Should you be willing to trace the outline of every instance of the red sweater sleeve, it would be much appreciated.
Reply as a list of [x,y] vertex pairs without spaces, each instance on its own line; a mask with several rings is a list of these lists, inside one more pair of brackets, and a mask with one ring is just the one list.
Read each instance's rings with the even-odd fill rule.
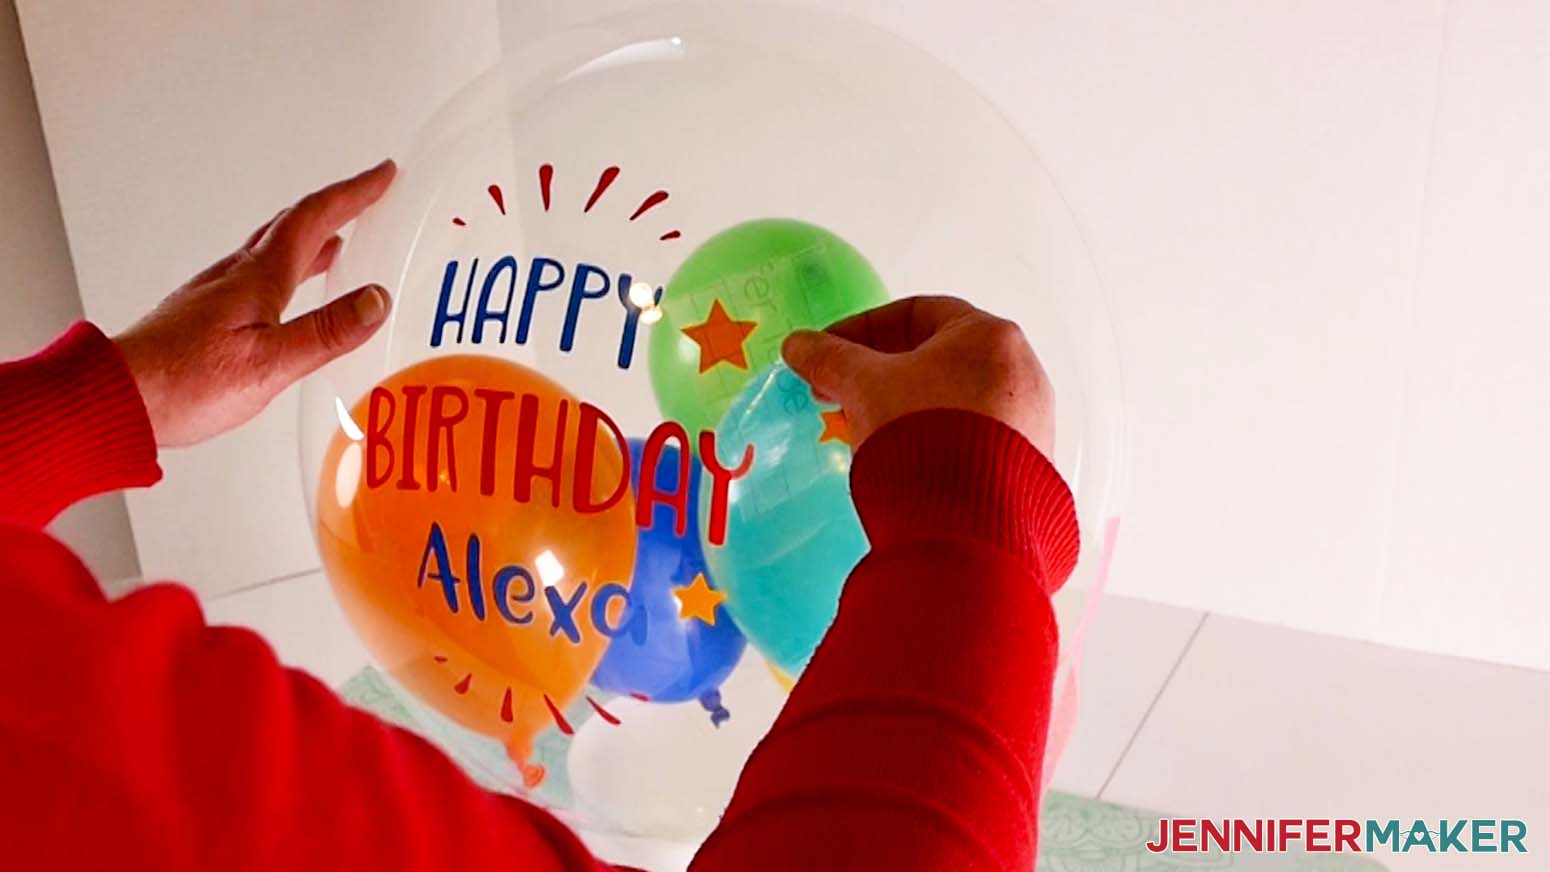
[[[20,525],[0,525],[0,786],[0,842],[23,868],[294,869],[522,869],[526,872],[569,872],[602,868],[556,819],[529,804],[480,791],[429,744],[344,705],[316,680],[280,666],[262,640],[245,630],[205,627],[193,594],[172,585],[153,586],[110,605],[73,554],[33,529],[79,495],[155,479],[154,446],[133,385],[111,345],[92,328],[79,327],[39,358],[0,369],[5,397],[24,397],[25,416],[9,408],[0,437],[9,457],[0,505]],[[697,870],[952,869],[1032,868],[1034,807],[1056,645],[1047,595],[1069,573],[1076,547],[1069,495],[1050,466],[1016,432],[960,412],[933,412],[904,419],[877,433],[857,456],[852,486],[874,549],[850,579],[836,625],[745,773],[727,817],[696,860]]]
[[153,585],[112,604],[103,601],[85,569],[63,546],[38,533],[0,525],[0,563],[9,577],[7,607],[0,610],[0,841],[17,869],[275,870],[466,870],[521,869],[527,872],[573,872],[603,868],[562,824],[535,806],[481,790],[427,742],[342,704],[329,689],[303,673],[281,667],[262,639],[245,629],[205,627],[195,596],[177,585]]
[[872,435],[855,457],[851,488],[872,549],[847,581],[838,616],[777,721],[746,766],[727,814],[695,859],[694,870],[1029,870],[1035,864],[1037,802],[1058,640],[1049,597],[1072,572],[1077,554],[1077,530],[1071,495],[1051,465],[1020,434],[997,422],[965,412],[940,410],[906,417]]
[[88,496],[120,488],[150,485],[161,478],[148,416],[131,376],[116,347],[94,325],[79,322],[37,356],[14,362],[0,362],[0,496],[0,521],[40,529],[66,507]]
[[76,498],[112,488],[153,482],[159,475],[149,422],[129,374],[112,343],[91,325],[78,325],[38,357],[0,366],[0,394],[7,403],[0,429],[0,737],[0,837],[6,868],[47,869],[269,870],[276,869],[466,870],[505,869],[557,872],[603,869],[565,827],[539,808],[481,790],[426,742],[342,704],[326,687],[302,673],[282,668],[259,636],[241,629],[205,627],[195,596],[175,585],[154,585],[110,605],[78,558],[36,529]]

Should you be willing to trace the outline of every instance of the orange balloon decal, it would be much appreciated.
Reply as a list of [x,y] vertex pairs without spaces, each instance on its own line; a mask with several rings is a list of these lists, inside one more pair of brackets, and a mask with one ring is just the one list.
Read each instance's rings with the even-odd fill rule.
[[637,538],[625,440],[608,416],[527,367],[494,357],[455,354],[412,365],[381,382],[347,412],[339,402],[340,426],[327,451],[317,492],[318,535],[324,566],[344,611],[375,658],[398,682],[456,722],[502,741],[530,787],[542,782],[543,769],[527,762],[535,735],[552,726],[568,734],[571,728],[560,713],[579,695],[613,637],[628,631],[633,611],[628,594]]

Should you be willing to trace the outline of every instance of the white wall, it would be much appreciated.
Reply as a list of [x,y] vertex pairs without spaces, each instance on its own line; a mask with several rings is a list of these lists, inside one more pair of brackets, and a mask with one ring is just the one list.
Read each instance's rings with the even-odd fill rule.
[[[1550,369],[1543,244],[1550,193],[1550,110],[1542,95],[1550,6],[1489,0],[1152,4],[1083,0],[810,0],[862,15],[932,50],[980,87],[1038,147],[1085,228],[1111,294],[1135,427],[1135,481],[1112,581],[1115,591],[1178,605],[1391,644],[1550,669],[1541,500],[1550,472],[1536,439],[1550,424],[1541,375]],[[308,3],[89,3],[78,0],[20,0],[46,131],[88,314],[118,328],[292,195],[398,148],[428,111],[496,56],[495,0],[453,4]],[[295,468],[295,407],[282,403],[253,426],[216,443],[164,457],[170,481],[129,501],[144,567],[219,591],[316,568]],[[536,28],[636,0],[533,4]]]
[[[375,163],[404,145],[423,118],[498,58],[492,3],[404,4],[287,0],[259,3],[211,3],[195,0],[103,4],[81,0],[20,0],[19,7],[86,312],[108,330],[122,329],[185,279],[237,244],[257,225],[302,193]],[[303,504],[297,445],[297,394],[292,390],[249,425],[208,444],[160,453],[166,478],[158,487],[126,495],[145,576],[179,579],[210,595],[312,570],[318,563]],[[302,300],[318,292],[315,285],[302,288]]]
[[[14,6],[9,0],[0,1],[0,203],[5,211],[0,219],[0,268],[5,276],[0,294],[0,360],[24,356],[40,348],[65,327],[83,316],[77,289]],[[122,494],[109,494],[90,500],[66,512],[53,525],[52,532],[70,545],[105,582],[139,575],[139,567]]]

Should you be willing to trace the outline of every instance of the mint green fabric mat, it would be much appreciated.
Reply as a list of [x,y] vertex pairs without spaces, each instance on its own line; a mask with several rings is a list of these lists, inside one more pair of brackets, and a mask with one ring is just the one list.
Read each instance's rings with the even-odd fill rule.
[[[1369,858],[1347,855],[1294,853],[1280,854],[1225,854],[1218,851],[1188,854],[1152,854],[1143,845],[1157,836],[1159,814],[1052,791],[1047,795],[1042,813],[1038,872],[1203,872],[1228,869],[1237,872],[1383,872],[1385,867]],[[338,691],[345,700],[387,721],[434,740],[433,728],[419,721],[380,674],[368,667],[347,681]],[[463,762],[475,781],[493,788],[496,779],[488,773],[499,771],[505,760],[492,757],[491,761],[467,760]],[[562,749],[540,747],[534,750],[552,773],[564,772]],[[568,805],[568,786],[560,779],[552,779],[544,799]],[[495,745],[491,753],[500,756]]]

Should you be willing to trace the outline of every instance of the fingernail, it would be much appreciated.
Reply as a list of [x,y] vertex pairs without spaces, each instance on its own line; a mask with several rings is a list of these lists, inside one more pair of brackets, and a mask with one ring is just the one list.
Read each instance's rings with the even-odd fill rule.
[[394,161],[389,157],[368,168],[358,172],[355,178],[363,178],[379,172],[390,165],[394,165]]
[[370,285],[358,292],[353,303],[355,313],[360,323],[366,326],[372,326],[382,321],[386,316],[388,309],[388,298],[385,290],[378,285]]
[[789,361],[792,356],[799,356],[810,344],[816,331],[800,329],[789,334],[782,343],[782,356]]
[[783,345],[798,344],[810,341],[816,331],[805,329],[798,329],[791,332],[784,341]]

